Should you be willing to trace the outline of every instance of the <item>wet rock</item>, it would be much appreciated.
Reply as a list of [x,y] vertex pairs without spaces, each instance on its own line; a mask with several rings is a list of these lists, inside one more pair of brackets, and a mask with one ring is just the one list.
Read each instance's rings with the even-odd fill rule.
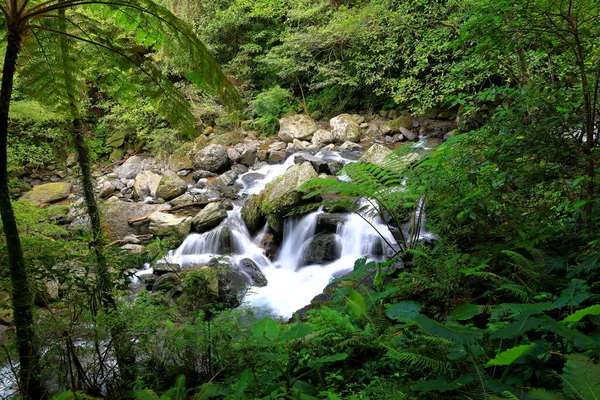
[[177,206],[194,202],[196,201],[196,197],[193,194],[189,193],[185,193],[173,199],[168,202],[173,206]]
[[247,170],[249,170],[247,166],[240,164],[235,164],[231,167],[231,171],[233,171],[239,175],[240,175],[249,171]]
[[192,222],[195,230],[200,233],[208,231],[217,226],[228,216],[226,210],[221,207],[220,203],[209,203],[206,207],[193,217]]
[[192,219],[189,217],[182,217],[162,212],[154,212],[149,216],[150,224],[149,231],[154,235],[161,237],[174,237],[180,239],[186,236],[190,231]]
[[402,116],[395,119],[385,122],[380,126],[380,130],[382,134],[389,135],[393,135],[400,132],[400,127],[407,129],[412,129],[412,121],[411,117],[407,116]]
[[271,164],[277,164],[281,163],[285,160],[286,156],[286,152],[284,151],[270,151],[268,157],[268,162]]
[[334,141],[341,143],[348,141],[352,142],[356,142],[360,141],[361,137],[361,131],[358,123],[353,119],[351,115],[347,114],[342,114],[336,117],[335,117],[330,120],[330,124]]
[[319,234],[314,237],[309,244],[303,251],[302,257],[305,265],[320,264],[325,264],[336,260],[340,256],[341,246],[338,238],[336,234],[322,233],[324,234]]
[[248,258],[243,258],[239,263],[240,267],[245,273],[249,275],[252,280],[254,285],[257,286],[262,287],[267,285],[267,280],[266,278],[256,263],[252,260]]
[[26,200],[35,204],[38,205],[45,203],[52,203],[66,199],[69,195],[72,188],[72,184],[68,182],[57,182],[53,183],[49,183],[35,186],[31,190],[21,197],[21,200]]
[[238,163],[240,159],[241,155],[237,148],[228,148],[227,151],[228,158],[229,158],[232,164]]
[[315,234],[326,233],[336,233],[339,226],[340,226],[344,223],[346,219],[346,215],[341,213],[320,213],[316,219],[316,223]]
[[161,198],[167,201],[171,200],[183,194],[187,191],[187,183],[180,177],[175,173],[171,171],[166,171],[164,175],[160,179],[158,186],[156,190],[156,197]]
[[157,263],[152,265],[153,270],[153,274],[157,276],[161,276],[166,274],[169,273],[175,273],[179,272],[181,268],[180,268],[179,264],[167,263]]
[[142,170],[142,157],[138,156],[132,156],[127,159],[121,166],[117,167],[114,171],[118,176],[120,178],[124,178],[131,179],[136,177]]
[[311,118],[304,115],[292,115],[280,119],[279,122],[280,129],[278,135],[282,141],[288,143],[293,142],[294,139],[303,140],[310,140],[317,129],[317,125]]
[[274,260],[278,252],[280,246],[280,242],[276,236],[271,232],[266,232],[259,243],[259,247],[263,249],[265,256],[271,260]]
[[256,162],[258,158],[258,149],[254,146],[249,146],[245,147],[240,156],[239,163],[249,167],[253,166]]
[[219,144],[212,144],[207,146],[195,154],[193,158],[193,164],[196,169],[206,170],[211,172],[218,173],[226,171],[230,165],[230,161],[225,147]]
[[[156,211],[162,211],[171,207],[167,204],[160,205],[156,204],[149,204],[125,202],[115,198],[111,197],[108,201],[102,204],[101,209],[105,228],[106,226],[107,236],[112,240],[119,240],[129,234],[143,234],[148,233],[149,220],[142,221],[137,223],[129,224],[128,220],[146,216]],[[114,199],[114,201],[109,200]]]
[[235,171],[231,170],[220,175],[216,178],[215,179],[213,183],[215,186],[222,187],[229,186],[234,184],[236,180],[238,175]]
[[347,141],[348,142],[344,142],[339,148],[339,150],[343,152],[346,151],[362,151],[365,149],[359,144],[355,143]]
[[416,141],[419,139],[418,134],[415,133],[409,129],[401,126],[400,128],[399,126],[399,130],[403,136],[406,140],[415,142]]
[[193,181],[196,182],[202,179],[217,176],[217,174],[216,173],[204,170],[198,170],[193,172],[192,177]]
[[116,188],[109,182],[105,182],[102,186],[102,187],[99,193],[99,197],[102,198],[106,198],[115,192]]
[[143,171],[136,176],[132,187],[133,191],[132,193],[134,198],[139,200],[143,200],[147,197],[156,197],[156,192],[159,184],[161,180],[161,176],[150,171]]
[[253,234],[259,231],[265,225],[266,221],[265,217],[260,208],[260,197],[256,195],[251,195],[246,201],[242,207],[241,211],[241,215],[244,222],[250,233]]

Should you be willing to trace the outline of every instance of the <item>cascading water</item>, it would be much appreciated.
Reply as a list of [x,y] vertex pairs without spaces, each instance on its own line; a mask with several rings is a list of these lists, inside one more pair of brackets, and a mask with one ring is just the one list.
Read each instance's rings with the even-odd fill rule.
[[[245,297],[244,302],[253,307],[262,310],[267,314],[288,318],[297,310],[305,306],[327,286],[334,277],[341,276],[351,271],[356,259],[363,257],[374,259],[387,257],[397,251],[394,238],[388,227],[373,211],[365,201],[363,217],[353,213],[345,214],[343,223],[338,225],[330,244],[335,250],[335,257],[329,257],[327,262],[310,263],[306,255],[309,247],[314,245],[317,221],[322,211],[316,211],[301,217],[290,217],[285,220],[282,243],[276,256],[272,261],[264,255],[264,251],[258,245],[265,230],[255,237],[251,236],[242,219],[238,208],[228,212],[228,217],[217,228],[202,234],[189,234],[178,249],[171,251],[164,261],[181,265],[197,265],[205,263],[222,253],[222,230],[228,228],[230,233],[230,247],[232,263],[237,266],[243,259],[250,259],[258,266],[268,282],[265,287],[252,287]],[[247,195],[257,193],[294,163],[294,155],[282,165],[269,165],[241,176],[239,180],[244,186],[240,192]],[[328,157],[332,160],[343,160],[337,153],[327,152],[308,157]]]

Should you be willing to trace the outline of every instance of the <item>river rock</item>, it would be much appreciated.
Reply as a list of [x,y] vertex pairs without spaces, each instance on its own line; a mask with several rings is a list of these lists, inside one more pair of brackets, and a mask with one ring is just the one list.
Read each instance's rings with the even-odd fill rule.
[[304,193],[298,189],[299,187],[310,180],[319,176],[309,162],[304,162],[301,164],[296,164],[292,166],[282,175],[272,182],[267,185],[262,193],[263,199],[261,203],[261,210],[265,215],[274,231],[281,234],[283,227],[283,217],[299,206],[306,202],[302,197]]
[[161,291],[166,292],[170,290],[174,286],[180,284],[181,279],[177,273],[170,272],[165,274],[158,277],[154,282],[152,289],[154,291]]
[[400,127],[407,129],[412,129],[412,120],[410,116],[402,116],[395,119],[385,122],[380,126],[380,130],[382,134],[388,135],[392,135],[400,132]]
[[120,166],[113,171],[118,175],[119,178],[123,178],[130,179],[135,178],[142,170],[142,157],[138,156],[131,156]]
[[192,177],[193,181],[196,182],[202,179],[213,177],[218,175],[217,174],[209,171],[203,170],[198,170],[193,172]]
[[264,250],[264,253],[267,258],[271,260],[274,260],[278,252],[281,243],[279,239],[274,235],[274,233],[269,230],[262,237],[259,244],[259,247]]
[[334,141],[341,143],[348,141],[352,142],[356,142],[360,141],[361,137],[361,131],[358,123],[354,119],[351,115],[347,114],[342,114],[336,117],[335,117],[330,120],[330,125],[332,130],[332,134]]
[[[112,196],[108,201],[102,204],[101,209],[107,234],[110,240],[119,240],[129,234],[144,234],[148,233],[149,221],[147,220],[132,224],[128,224],[128,219],[134,219],[149,215],[156,211],[166,210],[171,206],[168,204],[148,204],[124,202]],[[109,200],[114,199],[114,201]]]
[[326,233],[336,233],[339,226],[340,226],[345,222],[346,218],[345,214],[339,213],[322,213],[317,215],[316,222],[315,234]]
[[160,180],[158,186],[156,190],[156,197],[161,198],[167,201],[171,200],[183,194],[187,191],[187,183],[180,177],[175,173],[171,171],[166,171]]
[[192,219],[189,217],[178,216],[162,212],[154,212],[149,216],[150,224],[150,228],[149,226],[150,233],[160,237],[173,237],[180,239],[186,236],[190,231]]
[[115,192],[116,190],[115,186],[109,182],[105,182],[102,186],[99,192],[99,197],[102,198],[106,198]]
[[46,203],[52,203],[66,199],[69,195],[72,188],[72,184],[67,182],[56,182],[54,183],[50,183],[34,186],[31,191],[24,194],[21,198],[21,200],[26,200],[35,204],[38,205]]
[[193,160],[194,167],[197,169],[205,170],[216,173],[220,173],[226,171],[230,164],[229,158],[225,147],[219,144],[211,144],[201,150],[194,155]]
[[241,216],[246,226],[251,234],[258,232],[263,227],[266,222],[265,217],[260,208],[260,204],[261,198],[256,195],[251,195],[246,201],[242,207],[241,212]]
[[231,171],[233,171],[239,175],[240,175],[249,171],[249,169],[247,166],[240,164],[235,164],[231,166]]
[[213,183],[215,186],[220,187],[230,186],[234,184],[236,180],[238,175],[235,171],[231,170],[230,170],[216,177]]
[[400,132],[404,138],[409,141],[414,141],[412,142],[418,141],[419,137],[418,134],[415,133],[411,130],[402,126],[400,126],[399,129]]
[[241,156],[240,152],[235,148],[229,148],[228,147],[227,152],[228,157],[232,164],[238,163]]
[[249,275],[253,282],[255,286],[263,287],[267,285],[267,280],[266,278],[256,263],[252,260],[248,258],[243,258],[239,263],[240,267],[245,273]]
[[325,264],[335,260],[340,256],[341,247],[337,235],[333,234],[326,233],[322,234],[319,234],[314,237],[309,244],[303,251],[302,257],[305,265],[320,264]]
[[339,151],[346,152],[359,151],[363,151],[364,149],[360,144],[347,141],[346,141],[339,147]]
[[371,163],[383,168],[385,163],[385,159],[392,151],[386,147],[379,144],[374,144],[357,160],[362,163]]
[[293,142],[294,139],[303,140],[310,140],[318,127],[316,123],[311,118],[304,115],[293,115],[291,116],[284,117],[279,120],[280,129],[278,136],[284,142],[288,143]]
[[135,199],[142,200],[147,197],[151,197],[155,198],[157,189],[160,181],[161,181],[161,176],[151,171],[143,171],[137,175],[133,184],[133,196]]
[[330,131],[322,129],[318,129],[314,134],[312,138],[311,143],[316,146],[323,146],[329,144],[334,143],[334,137],[332,133]]
[[277,164],[281,163],[285,160],[286,156],[286,152],[285,151],[277,150],[270,150],[268,153],[268,162],[271,164]]
[[177,206],[190,203],[197,201],[195,196],[192,194],[188,192],[187,192],[169,201],[169,204],[171,204],[171,206]]
[[217,226],[227,217],[227,211],[221,207],[220,203],[214,202],[216,203],[209,203],[206,207],[193,217],[192,222],[195,230],[200,233],[208,231]]
[[256,146],[251,145],[244,148],[240,156],[239,163],[249,167],[253,166],[257,161],[258,159],[258,150]]

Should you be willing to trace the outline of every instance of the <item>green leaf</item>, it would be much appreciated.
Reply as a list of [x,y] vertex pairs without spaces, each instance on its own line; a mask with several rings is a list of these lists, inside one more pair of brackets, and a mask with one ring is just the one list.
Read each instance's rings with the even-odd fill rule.
[[345,360],[348,356],[348,354],[344,353],[339,353],[334,355],[328,356],[323,356],[313,360],[313,363],[317,363],[318,364],[335,362]]
[[299,339],[305,337],[313,332],[312,326],[304,323],[298,323],[291,326],[289,331],[284,332],[280,335],[282,340],[290,340]]
[[241,397],[245,390],[252,375],[250,369],[246,369],[240,376],[236,382],[235,387],[235,393],[234,393],[236,398],[241,398]]
[[454,309],[450,314],[450,317],[454,320],[460,321],[469,319],[477,315],[481,312],[481,307],[473,304],[465,304]]
[[278,338],[280,333],[280,326],[274,321],[270,317],[265,317],[256,323],[252,329],[252,333],[254,337],[264,337],[269,340],[274,340]]
[[600,304],[597,304],[577,311],[574,313],[566,317],[562,322],[564,322],[571,323],[578,322],[583,318],[586,316],[591,315],[600,315]]
[[582,355],[568,355],[566,363],[564,367],[562,376],[563,380],[563,390],[565,394],[570,395],[578,399],[585,400],[596,400],[600,399],[600,366],[593,363],[591,359]]
[[413,390],[423,392],[428,392],[433,391],[444,392],[458,389],[473,382],[473,377],[471,376],[463,375],[453,381],[448,381],[442,377],[435,379],[422,382],[409,386]]
[[506,350],[496,355],[494,359],[485,364],[486,367],[493,366],[498,366],[509,365],[511,364],[521,357],[530,354],[536,346],[535,342],[530,344],[517,346]]
[[360,293],[355,290],[350,290],[347,297],[347,306],[350,313],[354,318],[359,319],[366,315],[367,307],[364,298]]
[[560,297],[554,301],[553,306],[556,308],[560,308],[568,306],[573,307],[577,306],[590,297],[592,295],[588,292],[589,287],[585,281],[580,279],[572,279],[569,283],[568,287],[563,290]]
[[386,315],[390,318],[396,320],[414,320],[415,317],[419,312],[422,306],[419,303],[411,301],[403,301],[393,305],[386,310]]
[[568,399],[564,396],[560,394],[546,391],[547,390],[539,389],[533,389],[528,393],[533,399],[538,400],[566,400]]
[[415,315],[415,320],[422,329],[434,335],[457,343],[468,344],[472,343],[480,336],[480,332],[474,330],[460,325],[444,325],[421,314]]

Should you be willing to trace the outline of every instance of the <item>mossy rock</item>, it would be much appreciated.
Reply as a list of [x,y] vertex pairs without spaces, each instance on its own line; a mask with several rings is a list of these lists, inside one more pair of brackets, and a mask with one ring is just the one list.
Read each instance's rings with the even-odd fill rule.
[[248,229],[250,233],[255,233],[261,229],[264,225],[266,221],[265,215],[263,213],[260,207],[261,207],[262,198],[258,195],[251,195],[246,201],[243,206],[241,210],[241,214],[242,218]]
[[67,198],[71,192],[72,184],[67,182],[56,182],[54,183],[49,183],[36,186],[29,192],[22,196],[21,200],[26,200],[38,205],[46,203],[51,203],[63,200]]

